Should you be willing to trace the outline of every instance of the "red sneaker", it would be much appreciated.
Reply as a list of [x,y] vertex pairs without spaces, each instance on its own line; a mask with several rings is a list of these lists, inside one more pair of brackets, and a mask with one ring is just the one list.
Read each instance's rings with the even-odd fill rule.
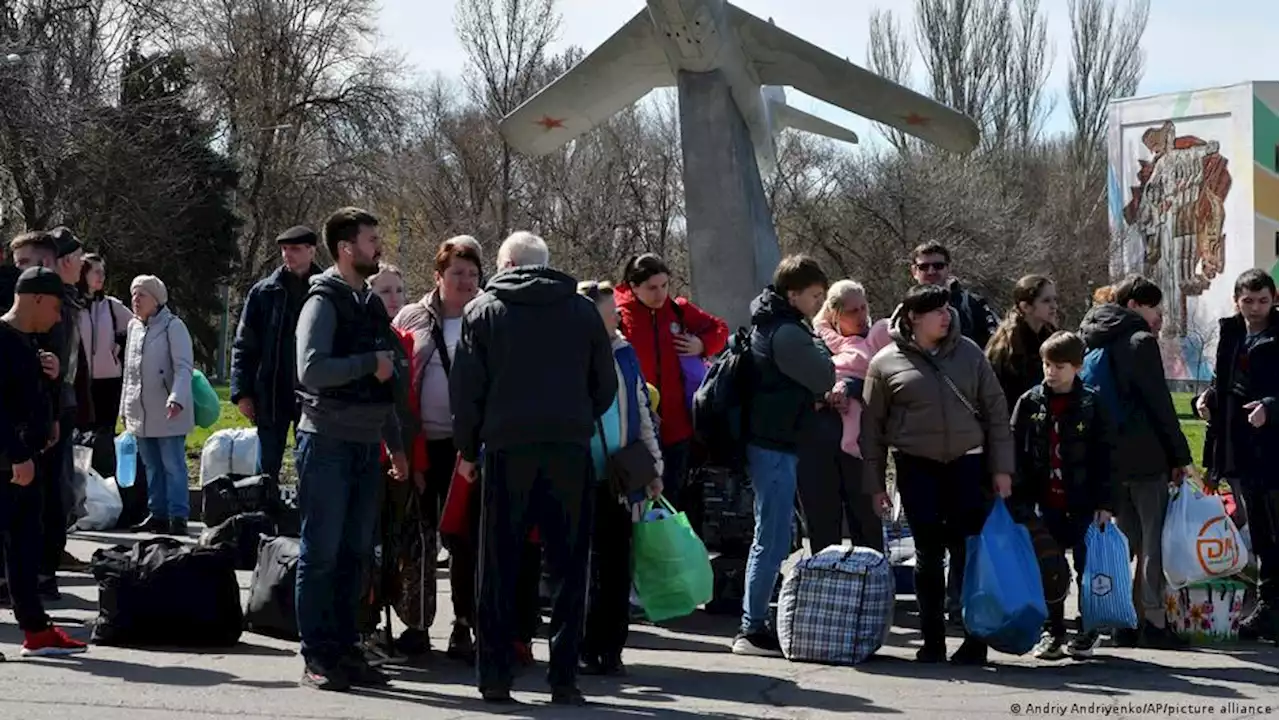
[[533,666],[535,661],[532,651],[531,645],[520,641],[515,641],[515,657],[518,665],[526,667]]
[[40,657],[63,656],[87,652],[87,644],[69,637],[60,627],[52,626],[42,631],[26,633],[21,653],[25,657],[35,656]]

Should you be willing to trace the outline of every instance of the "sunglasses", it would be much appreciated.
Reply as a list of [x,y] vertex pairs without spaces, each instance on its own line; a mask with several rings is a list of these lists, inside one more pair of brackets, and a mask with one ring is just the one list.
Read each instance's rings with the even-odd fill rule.
[[938,262],[926,262],[916,263],[915,265],[918,270],[927,272],[930,271],[939,271],[947,268],[950,263],[943,261]]

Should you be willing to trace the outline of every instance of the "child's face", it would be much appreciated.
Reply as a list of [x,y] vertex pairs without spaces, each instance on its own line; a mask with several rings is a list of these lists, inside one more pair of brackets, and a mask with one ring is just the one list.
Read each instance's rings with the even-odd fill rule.
[[1042,364],[1046,383],[1053,389],[1067,389],[1073,385],[1080,368],[1070,363],[1060,363],[1043,360]]

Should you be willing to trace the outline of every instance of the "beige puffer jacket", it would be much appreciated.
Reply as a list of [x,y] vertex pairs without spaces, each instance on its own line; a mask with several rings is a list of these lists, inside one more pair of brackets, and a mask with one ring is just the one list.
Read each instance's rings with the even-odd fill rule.
[[[982,349],[961,335],[959,317],[953,308],[949,334],[932,357],[914,344],[905,314],[899,306],[890,319],[892,343],[877,353],[870,363],[865,381],[860,445],[870,486],[884,490],[886,458],[890,448],[913,456],[948,463],[979,447],[984,450],[991,473],[1014,473],[1015,455],[1007,405],[1000,383]],[[943,379],[943,371],[979,414],[977,418]]]

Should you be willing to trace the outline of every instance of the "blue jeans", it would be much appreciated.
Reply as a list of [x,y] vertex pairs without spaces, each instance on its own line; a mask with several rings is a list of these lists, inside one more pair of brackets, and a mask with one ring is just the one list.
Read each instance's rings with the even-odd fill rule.
[[188,471],[185,448],[185,435],[155,438],[137,438],[138,452],[147,471],[148,510],[154,518],[187,519],[189,515]]
[[295,456],[299,480],[297,497],[302,523],[295,596],[302,654],[305,660],[334,662],[358,642],[358,610],[366,567],[371,558],[378,515],[381,476],[379,444],[350,442],[308,432],[298,431]]
[[767,449],[748,444],[746,450],[748,469],[754,493],[755,532],[746,568],[745,589],[741,630],[747,634],[765,631],[770,613],[770,601],[778,575],[791,547],[796,487],[796,472],[798,459],[795,454]]

